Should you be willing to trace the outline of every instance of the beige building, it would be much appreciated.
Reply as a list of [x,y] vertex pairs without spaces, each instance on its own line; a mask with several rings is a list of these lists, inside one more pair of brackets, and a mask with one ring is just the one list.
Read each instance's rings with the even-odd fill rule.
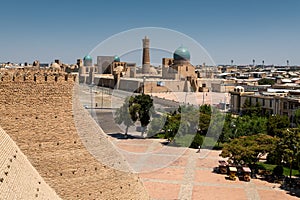
[[190,62],[190,53],[186,48],[181,46],[174,51],[173,58],[163,58],[162,61],[162,79],[168,79],[184,81],[188,81],[193,91],[199,91],[198,75],[197,74],[195,70],[195,68]]
[[234,88],[234,91],[230,92],[231,96],[231,100],[230,104],[232,113],[239,114],[243,111],[243,106],[247,98],[252,106],[258,104],[262,107],[263,113],[269,113],[270,115],[274,114],[279,115],[284,115],[288,116],[292,124],[294,120],[295,109],[296,110],[300,108],[300,91],[276,92],[265,92],[261,93],[251,92],[246,92],[242,86],[238,86]]

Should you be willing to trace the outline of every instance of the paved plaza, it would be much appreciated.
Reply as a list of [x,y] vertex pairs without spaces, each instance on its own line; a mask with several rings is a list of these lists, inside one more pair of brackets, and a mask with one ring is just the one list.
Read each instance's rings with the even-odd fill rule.
[[[162,144],[161,140],[151,139],[122,139],[110,138],[119,150],[125,157],[131,166],[135,169],[140,169],[138,173],[143,183],[151,198],[155,200],[179,199],[210,200],[218,199],[229,200],[269,200],[282,199],[289,200],[298,199],[297,197],[289,195],[286,191],[279,189],[280,184],[270,183],[257,179],[253,179],[249,182],[239,181],[241,180],[231,181],[226,179],[226,175],[217,174],[213,172],[213,168],[218,165],[218,160],[223,159],[219,157],[220,151],[202,149],[200,153],[196,153],[196,149],[183,149],[176,147],[169,147]],[[174,156],[174,160],[168,163],[163,161],[170,161],[172,156]]]
[[[96,120],[104,132],[110,136],[109,138],[116,148],[119,153],[128,161],[131,171],[138,174],[150,196],[154,200],[173,200],[177,199],[184,200],[188,200],[192,199],[197,200],[213,200],[217,199],[230,200],[272,200],[281,199],[291,200],[299,198],[286,193],[288,192],[279,188],[280,184],[270,183],[257,179],[252,179],[248,182],[238,180],[234,181],[227,180],[225,175],[218,174],[213,172],[213,168],[218,166],[218,161],[222,159],[219,155],[221,151],[201,149],[201,153],[196,153],[196,149],[176,147],[165,145],[166,140],[158,139],[147,139],[140,137],[140,133],[135,131],[134,127],[129,130],[129,135],[128,139],[124,139],[123,135],[124,129],[115,124],[113,118],[112,110],[108,109],[96,109],[95,114]],[[214,99],[215,104],[224,97],[213,98],[208,95],[209,99]],[[181,100],[185,98],[184,93],[176,94]],[[192,103],[192,97],[186,96],[187,100]],[[173,99],[169,95],[163,98]],[[198,100],[202,97],[198,95]]]
[[159,139],[152,139],[136,138],[141,133],[133,132],[128,139],[124,139],[121,128],[108,119],[112,116],[107,109],[97,114],[100,126],[103,126],[103,130],[110,136],[109,138],[121,154],[127,161],[132,171],[138,174],[150,196],[154,200],[176,200],[174,199],[187,200],[191,199],[198,200],[212,200],[216,199],[231,200],[289,200],[299,199],[289,194],[285,191],[280,189],[280,185],[257,179],[252,179],[248,182],[238,180],[234,181],[227,180],[225,175],[218,174],[213,172],[213,168],[218,166],[218,161],[222,159],[219,155],[221,151],[202,149],[198,154],[196,149],[176,147],[165,145],[165,140]]

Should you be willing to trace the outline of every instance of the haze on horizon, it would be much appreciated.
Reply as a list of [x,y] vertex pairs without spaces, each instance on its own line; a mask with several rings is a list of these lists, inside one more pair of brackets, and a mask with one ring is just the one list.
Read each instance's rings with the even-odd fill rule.
[[[128,2],[120,1],[88,1],[74,2],[69,0],[57,1],[59,0],[47,1],[27,0],[29,1],[8,1],[2,2],[0,17],[1,36],[0,41],[0,62],[32,62],[37,59],[43,62],[51,62],[55,59],[60,59],[66,63],[75,63],[77,58],[81,58],[87,54],[97,45],[109,37],[120,32],[135,28],[146,27],[159,27],[171,29],[187,35],[194,39],[204,47],[217,64],[230,64],[230,60],[234,60],[234,64],[251,64],[253,59],[260,65],[264,59],[265,64],[286,65],[286,60],[290,60],[290,65],[300,65],[300,38],[299,14],[300,1],[295,0],[281,1],[277,0],[263,1],[256,0],[250,1],[229,0],[225,1],[220,0],[206,1],[165,1],[161,2],[157,0],[149,1],[142,1],[132,0]],[[143,38],[137,38],[140,42]]]

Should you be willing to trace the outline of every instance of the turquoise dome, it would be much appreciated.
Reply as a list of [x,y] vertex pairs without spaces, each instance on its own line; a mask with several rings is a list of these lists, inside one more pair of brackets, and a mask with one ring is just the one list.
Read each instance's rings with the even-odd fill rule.
[[180,46],[180,47],[176,49],[173,55],[174,60],[190,60],[190,52],[187,50],[188,49],[182,46]]
[[120,62],[120,58],[116,55],[114,57],[114,62]]
[[86,55],[83,59],[84,60],[92,60],[92,57],[90,55]]

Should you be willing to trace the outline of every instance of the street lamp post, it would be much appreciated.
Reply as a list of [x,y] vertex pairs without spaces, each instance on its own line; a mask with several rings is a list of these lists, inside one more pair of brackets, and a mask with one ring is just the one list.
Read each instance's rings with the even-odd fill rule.
[[151,82],[151,98],[152,96],[153,88],[152,84],[152,80]]
[[224,112],[226,112],[226,107],[227,105],[226,106],[227,102],[227,89],[226,91],[227,87],[226,89],[226,83],[224,83],[225,91],[224,104]]
[[203,100],[202,105],[204,105],[205,100],[204,93],[204,89],[202,89]]
[[101,88],[102,92],[101,105],[102,110],[103,108],[103,99],[104,95],[103,92],[104,94],[103,84],[103,80],[101,80]]
[[185,98],[184,103],[186,106],[186,103],[188,92],[185,93]]
[[90,106],[91,113],[92,117],[93,115],[93,103],[94,105],[93,100],[93,89],[94,85],[95,85],[93,81],[92,81],[90,85],[90,89],[91,99],[91,108]]

